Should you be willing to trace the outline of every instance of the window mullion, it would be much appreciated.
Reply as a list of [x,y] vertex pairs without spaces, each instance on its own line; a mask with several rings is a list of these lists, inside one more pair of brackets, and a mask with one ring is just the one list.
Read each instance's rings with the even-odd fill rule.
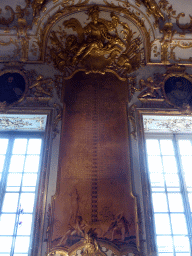
[[169,202],[168,193],[166,181],[164,167],[163,160],[163,156],[160,142],[160,138],[158,141],[159,143],[160,153],[162,166],[163,168],[163,175],[164,181],[165,193],[167,201],[168,213],[170,225],[171,233],[173,248],[173,255],[175,256],[176,254],[174,245],[173,234],[173,229],[171,223],[171,219],[169,203],[168,202]]
[[25,154],[25,159],[23,165],[22,175],[20,187],[19,191],[19,195],[18,199],[17,208],[16,217],[14,230],[13,234],[13,238],[11,251],[10,256],[13,256],[14,252],[16,238],[17,236],[17,232],[19,224],[20,212],[21,211],[20,206],[20,201],[22,190],[23,177],[25,164],[26,158],[26,154],[28,147],[29,140],[28,138],[27,142]]
[[179,180],[180,178],[181,195],[183,200],[185,215],[187,224],[189,240],[190,242],[191,252],[192,250],[192,243],[191,239],[192,231],[191,217],[190,206],[188,198],[188,195],[185,182],[184,180],[182,168],[181,159],[179,152],[179,147],[177,138],[175,134],[174,135],[173,142],[175,153],[178,170]]
[[4,165],[2,175],[1,181],[0,198],[1,198],[0,203],[0,215],[2,211],[3,204],[5,193],[6,188],[7,180],[9,169],[11,158],[13,147],[14,140],[13,138],[9,138],[8,145],[5,157]]

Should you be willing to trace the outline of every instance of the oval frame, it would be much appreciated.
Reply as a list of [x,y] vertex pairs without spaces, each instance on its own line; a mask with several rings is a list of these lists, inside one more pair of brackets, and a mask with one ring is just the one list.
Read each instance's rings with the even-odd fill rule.
[[[172,74],[167,75],[164,80],[163,83],[162,90],[163,88],[163,95],[165,99],[166,102],[171,105],[177,108],[183,108],[183,105],[180,106],[171,101],[169,97],[168,97],[166,92],[165,91],[165,87],[167,80],[173,77],[174,78],[183,78],[190,82],[191,84],[191,88],[192,86],[192,77],[190,75],[182,73],[178,73],[176,74],[172,73]],[[192,89],[191,91],[191,99],[192,97]],[[191,105],[192,107],[192,102]],[[184,102],[183,104],[185,104]]]
[[[10,74],[11,77],[11,74],[15,74],[16,73],[20,75],[24,80],[25,84],[25,88],[21,95],[21,97],[17,100],[11,103],[8,103],[5,99],[6,104],[5,107],[11,107],[21,102],[25,99],[26,96],[28,91],[28,87],[29,83],[27,78],[24,72],[20,70],[14,69],[5,69],[7,70],[0,71],[0,77],[6,74]],[[0,101],[0,104],[3,104],[3,101]]]

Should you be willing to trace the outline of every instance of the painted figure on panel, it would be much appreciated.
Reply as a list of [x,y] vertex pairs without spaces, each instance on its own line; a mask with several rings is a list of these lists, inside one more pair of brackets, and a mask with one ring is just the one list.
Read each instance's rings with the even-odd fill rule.
[[190,106],[192,106],[192,83],[187,79],[183,77],[171,77],[165,82],[165,86],[164,88],[167,99],[174,105],[178,107],[182,107],[182,106],[187,104]]
[[25,81],[23,77],[18,73],[7,73],[0,76],[0,102],[6,102],[6,104],[11,104],[18,101],[22,96],[25,90]]

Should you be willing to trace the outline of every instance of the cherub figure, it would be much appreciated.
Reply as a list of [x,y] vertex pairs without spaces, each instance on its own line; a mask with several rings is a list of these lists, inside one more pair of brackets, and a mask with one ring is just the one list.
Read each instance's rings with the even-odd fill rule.
[[43,95],[44,94],[48,96],[52,96],[52,87],[48,86],[48,85],[52,84],[53,80],[50,78],[43,79],[45,78],[41,75],[39,75],[36,80],[34,84],[33,84],[29,87],[30,89],[35,88],[34,96],[39,97]]
[[142,89],[146,88],[144,91],[139,94],[138,98],[161,98],[160,94],[159,94],[158,90],[161,89],[162,85],[162,83],[158,84],[160,85],[155,85],[154,81],[153,81],[152,77],[148,77],[150,78],[147,78],[147,82],[145,82],[142,78],[140,81],[140,90],[144,90]]

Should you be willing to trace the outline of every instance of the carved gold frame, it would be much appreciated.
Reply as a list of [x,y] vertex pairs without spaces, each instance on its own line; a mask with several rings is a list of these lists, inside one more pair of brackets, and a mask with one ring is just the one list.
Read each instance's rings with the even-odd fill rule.
[[[117,246],[110,242],[102,240],[103,239],[98,239],[97,242],[100,248],[105,247],[107,252],[108,251],[110,250],[112,251],[114,255],[119,256],[123,255],[127,255],[130,253],[134,254],[136,256],[140,256],[141,253],[134,247],[132,249],[130,246],[126,246],[120,250]],[[47,255],[48,256],[70,256],[77,255],[77,251],[79,250],[83,250],[83,249],[85,246],[83,239],[82,240],[78,242],[72,246],[67,250],[66,248],[60,247],[56,247],[50,251]],[[94,255],[102,256],[102,254],[98,253],[97,253]],[[104,256],[105,252],[103,251],[102,251]],[[92,253],[91,255],[93,255]]]

